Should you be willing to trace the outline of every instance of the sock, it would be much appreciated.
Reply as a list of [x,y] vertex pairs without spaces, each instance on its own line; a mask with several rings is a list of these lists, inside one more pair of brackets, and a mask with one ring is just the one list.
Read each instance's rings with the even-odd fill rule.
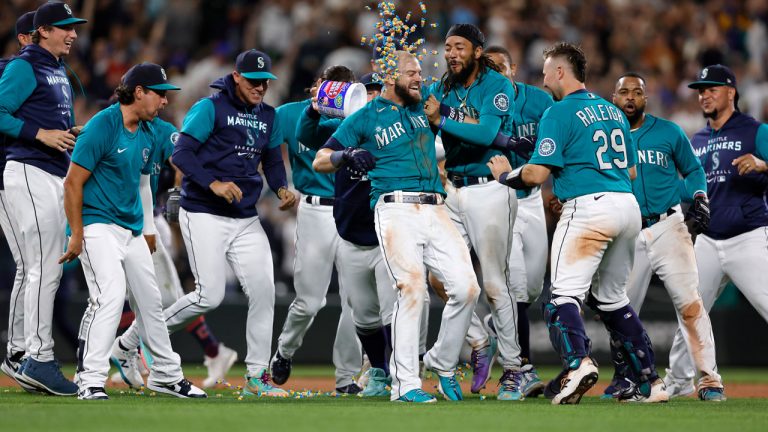
[[123,310],[119,324],[118,329],[118,333],[124,332],[132,323],[135,319],[135,315],[133,311],[131,311],[128,301],[125,300]]
[[517,323],[519,343],[521,350],[521,357],[523,361],[523,364],[527,364],[532,363],[530,349],[530,328],[528,314],[528,308],[530,307],[530,303],[517,302],[518,312],[518,318]]
[[386,359],[386,354],[387,340],[384,327],[380,327],[375,329],[368,329],[356,328],[357,334],[365,352],[367,355],[372,367],[384,370],[388,377],[389,373],[388,363]]
[[383,327],[384,333],[385,331],[385,336],[387,340],[387,347],[390,352],[391,350],[393,345],[392,344],[392,328],[391,324],[388,324]]
[[186,331],[196,339],[202,348],[206,356],[213,358],[217,356],[219,351],[219,342],[213,334],[206,322],[204,316],[200,316],[193,321],[186,327]]

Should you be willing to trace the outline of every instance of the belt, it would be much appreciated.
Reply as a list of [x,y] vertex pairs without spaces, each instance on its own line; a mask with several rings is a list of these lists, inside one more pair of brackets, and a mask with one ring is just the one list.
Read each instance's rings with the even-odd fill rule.
[[449,181],[457,188],[474,185],[481,184],[485,184],[496,179],[492,175],[475,177],[476,176],[463,176],[449,173],[448,176]]
[[666,212],[662,214],[652,215],[649,217],[642,217],[642,228],[644,229],[649,227],[659,222],[664,220],[668,217],[676,213],[676,210],[673,208],[669,208]]
[[386,203],[400,203],[419,204],[440,205],[444,203],[443,196],[436,193],[412,193],[397,192],[383,195],[383,201]]
[[334,204],[334,198],[326,198],[315,196],[308,195],[303,199],[306,203],[314,205],[333,206]]

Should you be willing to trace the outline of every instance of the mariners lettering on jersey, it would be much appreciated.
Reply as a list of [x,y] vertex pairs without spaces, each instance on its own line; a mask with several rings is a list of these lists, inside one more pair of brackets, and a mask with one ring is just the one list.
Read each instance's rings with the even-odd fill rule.
[[742,141],[729,141],[727,137],[713,137],[707,140],[707,145],[699,148],[695,148],[694,151],[695,155],[699,157],[712,151],[724,150],[741,151],[742,147]]
[[48,75],[45,77],[48,84],[52,86],[58,84],[64,84],[68,87],[70,84],[69,79],[60,71],[55,71],[54,75]]
[[612,105],[597,104],[596,106],[586,106],[575,113],[576,115],[581,121],[586,128],[590,125],[599,121],[616,121],[623,125],[624,123],[624,117],[619,112],[618,108]]
[[377,126],[375,130],[375,136],[377,144],[377,148],[380,149],[388,145],[393,141],[400,137],[401,135],[405,134],[405,130],[401,122],[395,122],[392,126],[386,127]]
[[532,122],[522,125],[518,125],[516,129],[518,137],[531,136],[536,135],[538,127],[538,122]]
[[253,114],[243,113],[238,112],[237,117],[229,115],[227,117],[227,126],[244,126],[258,131],[263,133],[267,133],[267,124],[259,120],[257,116]]
[[657,165],[665,168],[669,168],[669,155],[666,154],[660,151],[652,150],[646,150],[638,149],[638,163]]

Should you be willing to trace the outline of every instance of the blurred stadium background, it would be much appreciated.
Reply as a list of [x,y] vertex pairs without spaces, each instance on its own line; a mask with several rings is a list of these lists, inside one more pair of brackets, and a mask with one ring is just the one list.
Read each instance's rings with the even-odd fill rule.
[[[428,49],[441,51],[444,32],[452,23],[467,22],[481,26],[490,43],[507,46],[518,66],[517,80],[541,85],[541,50],[559,39],[580,43],[589,58],[587,88],[609,98],[617,77],[630,69],[647,76],[650,112],[670,119],[690,134],[704,125],[695,94],[685,86],[705,64],[725,63],[737,73],[741,109],[764,122],[768,119],[768,84],[765,67],[768,61],[768,3],[764,0],[684,0],[680,1],[582,0],[525,1],[521,0],[426,1],[429,19],[439,26],[424,33]],[[232,71],[235,56],[244,49],[257,48],[270,54],[278,80],[271,85],[266,100],[274,106],[306,97],[305,89],[323,66],[342,63],[361,75],[369,71],[370,47],[360,45],[361,36],[370,36],[377,18],[375,3],[356,0],[68,0],[75,14],[90,21],[77,29],[79,37],[66,61],[75,74],[76,117],[81,125],[102,107],[130,65],[148,60],[165,66],[173,82],[183,88],[161,116],[179,125],[185,113],[196,100],[210,93],[209,82]],[[768,326],[733,286],[729,286],[712,313],[720,365],[764,365],[768,352],[765,342]],[[294,216],[278,211],[271,194],[260,203],[260,214],[271,241],[277,286],[276,337],[293,294],[292,279]],[[62,361],[74,361],[75,335],[88,292],[78,263],[66,268],[56,307],[56,354]],[[655,278],[641,315],[648,327],[662,366],[665,362],[676,324],[670,301]],[[329,292],[328,306],[322,311],[296,360],[310,363],[329,363],[338,312],[338,291],[334,283]],[[224,304],[207,318],[222,341],[244,353],[245,299],[233,280]],[[3,0],[0,4],[0,50],[5,58],[17,50],[13,25],[18,16],[44,3],[38,0]],[[4,353],[8,305],[14,265],[4,240],[0,250],[0,353]],[[543,323],[532,324],[532,348],[539,361],[556,362]],[[201,353],[188,336],[174,334],[174,345],[186,360],[202,360]],[[600,323],[589,323],[598,359],[607,361],[607,339]],[[176,243],[175,258],[186,288],[194,286],[181,241]],[[446,69],[441,54],[424,60],[425,75],[439,77]],[[433,302],[431,337],[437,330],[441,302]],[[418,1],[398,1],[400,13],[419,10]]]

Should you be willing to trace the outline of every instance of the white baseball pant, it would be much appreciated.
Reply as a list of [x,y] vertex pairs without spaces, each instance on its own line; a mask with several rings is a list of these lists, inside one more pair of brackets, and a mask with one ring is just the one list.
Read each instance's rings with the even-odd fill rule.
[[18,228],[20,249],[26,275],[24,286],[24,319],[25,345],[28,355],[39,362],[46,362],[54,360],[52,330],[53,308],[55,296],[59,286],[63,268],[57,261],[65,249],[66,241],[65,230],[66,218],[63,207],[63,179],[34,166],[13,161],[8,161],[4,172],[5,194],[8,203],[14,203],[9,208],[9,219],[14,220]]
[[[518,368],[521,363],[517,331],[517,313],[516,302],[510,284],[510,271],[509,262],[513,239],[513,228],[517,212],[517,198],[514,190],[493,180],[487,183],[462,187],[457,189],[451,186],[446,188],[448,195],[445,202],[451,218],[466,244],[474,250],[478,258],[482,274],[482,284],[490,306],[494,324],[498,332],[499,361],[505,369]],[[477,340],[481,330],[486,342],[488,336],[482,328],[479,318],[475,317],[472,332],[467,337],[473,347],[477,346]]]
[[[704,235],[698,235],[694,248],[699,277],[699,292],[707,314],[729,281],[733,282],[766,322],[768,321],[768,275],[763,269],[768,269],[768,227],[761,227],[728,239],[716,240]],[[691,378],[695,376],[694,365],[688,350],[683,332],[678,327],[670,353],[670,367],[673,378]]]
[[191,270],[195,278],[196,289],[180,298],[164,312],[168,330],[172,332],[182,329],[191,321],[210,310],[215,309],[222,301],[225,295],[225,280],[227,263],[231,267],[239,281],[248,300],[248,309],[246,327],[247,355],[245,361],[249,376],[255,376],[269,366],[274,310],[274,272],[270,246],[258,216],[247,218],[232,218],[203,213],[189,212],[182,208],[179,214],[179,223],[189,258]]
[[133,236],[131,231],[116,225],[98,223],[85,226],[83,248],[80,258],[89,290],[89,301],[81,322],[79,333],[80,346],[76,382],[81,389],[91,387],[104,387],[110,367],[109,359],[122,312],[127,289],[140,333],[154,359],[150,374],[150,380],[163,384],[173,384],[183,378],[179,356],[173,351],[163,316],[163,310],[152,263],[151,254],[143,236]]
[[[333,207],[314,203],[306,203],[306,196],[302,195],[297,212],[294,271],[294,284],[296,296],[289,308],[287,316],[278,340],[278,348],[281,355],[286,358],[292,358],[303,343],[303,339],[318,312],[326,303],[326,296],[331,279],[334,263],[338,263],[338,250],[340,238],[337,232],[333,215]],[[339,292],[341,300],[341,313],[333,348],[333,362],[335,366],[336,387],[342,387],[354,383],[353,377],[360,371],[362,363],[362,348],[357,336],[349,302],[347,290],[342,280],[339,280]]]
[[698,291],[699,281],[693,245],[685,223],[679,204],[675,213],[640,232],[635,245],[635,258],[627,289],[627,293],[633,308],[639,315],[653,273],[657,274],[663,282],[675,308],[680,329],[686,329],[682,334],[687,345],[694,353],[694,361],[701,374],[700,387],[722,387],[722,382],[717,370],[714,339],[710,319],[704,309],[701,297]]
[[430,271],[445,284],[445,291],[449,298],[443,311],[440,330],[436,342],[424,357],[425,365],[439,374],[452,374],[458,360],[461,348],[480,290],[471,262],[469,251],[464,245],[463,238],[454,226],[445,205],[423,205],[398,202],[404,196],[412,193],[397,191],[393,194],[396,202],[384,203],[384,195],[380,197],[375,208],[376,231],[385,262],[392,278],[397,294],[392,320],[392,336],[393,350],[390,363],[392,382],[391,399],[395,400],[412,390],[422,388],[419,376],[419,330],[426,290],[426,271]]
[[24,261],[20,251],[21,246],[20,239],[21,233],[14,219],[9,218],[10,203],[9,205],[4,190],[0,190],[0,226],[4,234],[16,266],[14,281],[10,296],[8,329],[7,332],[7,356],[9,357],[17,353],[26,351],[26,347],[24,328],[24,290],[25,270]]
[[569,303],[578,304],[577,299],[584,299],[589,290],[600,304],[599,309],[606,312],[614,311],[630,303],[626,293],[626,285],[633,264],[635,243],[641,226],[641,219],[639,207],[633,193],[602,192],[580,196],[566,202],[556,228],[552,246],[551,265],[553,304],[558,305]]

